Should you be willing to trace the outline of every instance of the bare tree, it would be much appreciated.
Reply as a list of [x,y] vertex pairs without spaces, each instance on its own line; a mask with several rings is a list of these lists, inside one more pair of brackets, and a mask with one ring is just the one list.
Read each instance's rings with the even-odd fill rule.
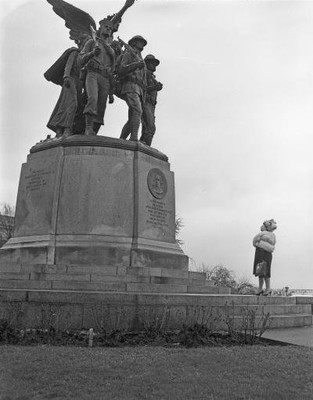
[[239,295],[240,294],[255,294],[257,287],[251,283],[250,277],[244,276],[242,276],[236,279],[236,284],[235,289],[237,289]]
[[12,237],[14,229],[14,223],[15,207],[12,206],[7,203],[5,203],[1,206],[0,213],[0,247],[2,247],[4,243],[5,243]]
[[219,264],[210,269],[207,269],[206,274],[207,272],[207,279],[211,280],[213,281],[215,286],[224,286],[228,287],[233,288],[236,286],[236,282],[234,273],[230,270],[222,265]]
[[238,294],[254,294],[257,288],[251,283],[250,278],[246,276],[242,276],[237,278],[235,273],[231,270],[224,266],[220,264],[214,266],[210,266],[206,264],[202,263],[201,265],[197,265],[193,260],[194,269],[200,272],[205,272],[207,279],[213,281],[215,286],[224,286],[229,287],[236,290]]

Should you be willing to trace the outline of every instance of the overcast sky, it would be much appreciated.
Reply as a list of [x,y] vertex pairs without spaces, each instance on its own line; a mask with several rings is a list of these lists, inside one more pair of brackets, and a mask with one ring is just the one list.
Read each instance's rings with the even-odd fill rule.
[[[313,83],[313,1],[227,1],[191,0],[187,1],[155,0],[138,0],[124,16],[118,35],[126,41],[138,33],[149,41],[142,55],[153,53],[161,62],[155,74],[165,87],[159,94],[156,114],[157,130],[153,146],[168,156],[175,176],[177,213],[183,220],[184,226],[181,232],[184,252],[198,264],[204,263],[211,266],[221,263],[236,273],[237,277],[248,276],[254,284],[257,279],[251,276],[254,253],[252,239],[265,219],[274,218],[278,223],[276,248],[272,268],[272,287],[313,288],[313,265],[311,261],[313,222],[312,202]],[[43,74],[66,48],[73,46],[63,20],[56,15],[45,0],[1,0],[1,7],[1,125],[0,202],[15,204],[21,165],[25,161],[31,147],[50,133],[46,125],[61,89],[44,79]],[[127,116],[127,106],[118,98],[113,105],[108,105],[104,125],[99,134],[118,138]],[[70,0],[72,4],[91,14],[96,22],[121,8],[125,0],[105,1]]]

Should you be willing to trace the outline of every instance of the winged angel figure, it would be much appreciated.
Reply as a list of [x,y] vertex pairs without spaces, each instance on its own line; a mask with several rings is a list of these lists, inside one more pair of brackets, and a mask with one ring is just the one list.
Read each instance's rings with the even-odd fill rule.
[[101,20],[98,29],[94,20],[89,14],[63,0],[47,0],[53,7],[54,12],[65,21],[65,26],[69,29],[70,39],[74,41],[77,47],[68,48],[44,74],[46,79],[62,87],[60,96],[49,120],[47,126],[56,133],[56,138],[65,138],[73,134],[96,135],[102,125],[108,97],[113,103],[112,86],[112,75],[115,64],[115,54],[112,47],[113,33],[117,31],[123,15],[127,9],[133,5],[135,0],[127,0],[120,11]]

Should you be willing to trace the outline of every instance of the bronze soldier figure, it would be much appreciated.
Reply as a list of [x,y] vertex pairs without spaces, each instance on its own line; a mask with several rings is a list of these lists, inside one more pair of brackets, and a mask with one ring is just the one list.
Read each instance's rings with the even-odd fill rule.
[[156,71],[156,67],[159,65],[160,61],[154,57],[154,55],[149,54],[144,59],[147,69],[147,81],[146,94],[143,108],[142,121],[142,134],[140,140],[149,146],[151,146],[152,140],[156,130],[155,119],[155,110],[157,102],[157,92],[163,89],[162,83],[158,82],[155,77],[154,72]]
[[146,66],[143,60],[141,53],[147,42],[142,36],[137,35],[129,40],[128,45],[124,43],[126,50],[121,60],[118,73],[122,84],[121,92],[121,96],[126,102],[128,106],[128,119],[121,132],[120,138],[125,139],[130,135],[130,140],[137,141],[138,139],[138,133],[142,115],[144,98],[146,86]]
[[86,127],[85,132],[86,135],[95,135],[103,124],[103,120],[111,85],[111,76],[114,70],[115,58],[115,54],[110,45],[110,39],[112,34],[113,24],[109,19],[103,19],[98,32],[99,37],[96,36],[88,41],[82,50],[80,58],[82,67],[87,71],[86,75],[85,86],[87,97],[87,103],[83,112],[85,116]]
[[72,47],[67,49],[55,63],[46,71],[44,75],[47,80],[59,85],[63,87],[56,105],[48,122],[47,127],[56,133],[56,138],[65,138],[75,133],[75,122],[78,118],[77,110],[82,100],[82,83],[80,77],[79,51],[88,37],[90,37],[84,33],[75,37],[71,37],[75,42],[78,48]]

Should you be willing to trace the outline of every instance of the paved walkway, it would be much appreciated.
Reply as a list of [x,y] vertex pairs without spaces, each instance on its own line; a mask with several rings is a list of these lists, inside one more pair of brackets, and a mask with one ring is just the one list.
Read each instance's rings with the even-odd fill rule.
[[270,329],[265,332],[262,337],[269,339],[292,344],[297,345],[307,346],[313,348],[313,325],[310,326],[279,329]]

